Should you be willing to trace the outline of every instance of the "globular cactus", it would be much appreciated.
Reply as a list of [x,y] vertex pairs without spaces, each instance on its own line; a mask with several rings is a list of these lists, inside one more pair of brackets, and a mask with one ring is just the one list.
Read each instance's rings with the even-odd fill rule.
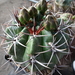
[[[70,41],[72,41],[73,36],[72,32],[71,27],[75,25],[73,25],[73,21],[72,19],[73,15],[71,13],[67,13],[59,14],[59,17],[56,17],[58,16],[52,14],[52,15],[46,12],[48,10],[47,6],[47,2],[45,0],[41,0],[35,5],[28,8],[23,7],[18,14],[14,13],[15,18],[14,22],[15,21],[13,25],[7,27],[5,31],[3,27],[4,34],[5,32],[4,39],[7,41],[3,44],[7,44],[6,51],[7,49],[8,53],[11,57],[8,57],[9,61],[12,56],[12,58],[11,60],[15,62],[16,65],[21,65],[19,66],[23,68],[19,71],[17,69],[16,72],[17,73],[21,71],[24,70],[27,72],[30,72],[30,75],[34,75],[34,73],[40,74],[43,75],[42,71],[48,69],[49,71],[49,73],[45,75],[47,75],[53,72],[55,65],[62,65],[61,59],[65,56],[65,58],[71,54],[70,49]],[[49,12],[51,13],[50,10]],[[65,63],[64,65],[66,65]]]

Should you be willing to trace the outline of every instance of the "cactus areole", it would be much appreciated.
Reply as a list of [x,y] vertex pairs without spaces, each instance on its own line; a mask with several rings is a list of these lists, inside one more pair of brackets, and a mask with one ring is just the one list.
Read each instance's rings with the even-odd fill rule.
[[[26,70],[26,72],[30,72],[31,74],[32,75],[33,75],[34,72],[38,73],[36,72],[38,72],[42,75],[42,73],[41,71],[45,69],[50,69],[48,70],[52,71],[55,65],[60,64],[61,66],[61,60],[64,56],[68,56],[70,53],[69,44],[71,40],[71,32],[70,34],[71,26],[71,22],[69,26],[69,24],[68,19],[64,20],[64,17],[65,19],[67,12],[64,16],[61,13],[59,17],[57,17],[52,14],[52,15],[46,12],[48,10],[47,6],[47,2],[45,0],[41,0],[33,6],[29,7],[28,9],[24,7],[18,12],[15,12],[14,14],[15,18],[13,25],[7,27],[5,31],[3,28],[5,35],[5,37],[7,46],[6,50],[7,49],[9,55],[6,55],[5,57],[7,60],[11,58],[10,56],[12,56],[12,61],[13,61],[17,64],[18,64],[24,68],[21,70]],[[63,16],[63,20],[61,17]],[[61,21],[58,21],[59,20]]]

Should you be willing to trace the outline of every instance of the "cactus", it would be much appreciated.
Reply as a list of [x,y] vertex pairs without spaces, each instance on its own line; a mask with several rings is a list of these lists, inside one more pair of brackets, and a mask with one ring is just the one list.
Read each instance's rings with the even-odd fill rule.
[[[10,54],[10,57],[8,56],[6,54],[5,59],[6,57],[7,56],[7,60],[11,59],[14,64],[19,65],[21,66],[17,66],[22,68],[19,72],[16,68],[16,73],[18,73],[23,70],[25,70],[27,73],[30,72],[30,75],[33,75],[34,73],[44,75],[42,72],[43,70],[47,70],[48,69],[50,71],[49,74],[53,72],[55,65],[57,66],[60,65],[61,67],[62,63],[61,60],[65,55],[65,58],[71,54],[70,49],[70,41],[72,41],[73,36],[71,28],[71,27],[75,26],[73,24],[73,15],[71,13],[67,13],[59,14],[59,17],[58,17],[55,15],[47,13],[46,11],[50,9],[48,8],[47,7],[47,2],[45,0],[41,0],[33,6],[29,7],[28,9],[24,7],[18,12],[20,13],[14,13],[15,18],[14,23],[13,25],[7,27],[5,31],[3,27],[2,28],[4,32],[4,37],[1,37],[5,39],[6,41],[2,45],[6,44],[7,46],[5,47],[8,53],[9,56]],[[69,1],[68,3],[70,3]],[[16,23],[15,21],[16,19]],[[64,65],[66,65],[65,63]],[[48,75],[47,73],[46,75]]]
[[66,11],[70,8],[71,4],[71,2],[74,0],[55,0],[55,4],[59,7],[61,11]]

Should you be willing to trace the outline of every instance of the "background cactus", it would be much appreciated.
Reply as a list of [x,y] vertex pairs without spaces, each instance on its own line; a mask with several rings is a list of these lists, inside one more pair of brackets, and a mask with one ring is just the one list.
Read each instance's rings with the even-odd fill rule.
[[[3,45],[6,44],[8,45],[5,47],[8,53],[11,57],[9,57],[8,55],[7,60],[11,60],[10,59],[19,67],[16,69],[16,73],[18,73],[23,70],[27,71],[25,72],[30,72],[31,75],[34,75],[34,71],[36,74],[45,75],[41,72],[44,70],[49,70],[48,74],[46,74],[46,75],[55,73],[53,71],[55,67],[56,65],[56,67],[64,65],[69,65],[67,64],[62,64],[61,60],[64,56],[65,61],[70,54],[71,54],[70,47],[73,36],[73,31],[71,29],[74,25],[73,15],[70,13],[64,13],[64,12],[61,14],[55,14],[55,13],[50,11],[48,7],[47,9],[47,2],[45,0],[41,0],[33,6],[29,7],[28,9],[24,7],[18,12],[20,13],[14,13],[15,18],[14,23],[14,24],[7,27],[5,31],[3,27],[2,26],[4,33],[4,37],[1,38],[4,38],[6,40],[4,44],[3,42]],[[65,4],[70,4],[71,1],[69,2],[66,1]],[[22,67],[20,68],[23,68],[19,71],[18,72],[18,68]],[[6,59],[6,56],[5,57]]]

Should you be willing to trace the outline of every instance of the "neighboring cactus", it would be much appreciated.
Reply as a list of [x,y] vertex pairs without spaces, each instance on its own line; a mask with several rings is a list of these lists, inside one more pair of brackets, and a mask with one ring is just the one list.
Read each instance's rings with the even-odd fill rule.
[[[68,20],[69,17],[70,19],[70,14],[72,18],[72,15],[69,13],[61,14],[59,15],[61,16],[57,17],[46,12],[47,8],[47,2],[44,0],[42,0],[38,2],[35,6],[36,7],[32,6],[30,8],[26,9],[25,7],[20,10],[19,14],[14,14],[16,19],[16,24],[15,22],[12,26],[8,26],[5,31],[3,28],[3,30],[5,34],[6,43],[3,44],[7,44],[7,45],[6,49],[8,50],[8,54],[12,56],[13,56],[12,62],[13,61],[15,61],[15,63],[21,65],[19,66],[23,67],[19,72],[25,69],[27,71],[25,72],[30,72],[31,74],[32,75],[33,75],[34,72],[38,73],[38,72],[42,75],[44,74],[41,71],[45,69],[45,70],[47,69],[51,71],[53,70],[54,66],[60,64],[58,65],[62,65],[61,59],[65,56],[67,56],[71,53],[70,50],[70,42],[72,39],[72,33],[71,35],[72,31],[71,28],[73,25],[73,21],[70,22],[71,19]],[[16,72],[18,71],[17,69]],[[8,59],[10,59],[9,57]],[[64,65],[66,65],[65,63]]]
[[66,11],[70,8],[71,4],[71,2],[74,0],[55,0],[55,4],[60,8],[60,11]]

